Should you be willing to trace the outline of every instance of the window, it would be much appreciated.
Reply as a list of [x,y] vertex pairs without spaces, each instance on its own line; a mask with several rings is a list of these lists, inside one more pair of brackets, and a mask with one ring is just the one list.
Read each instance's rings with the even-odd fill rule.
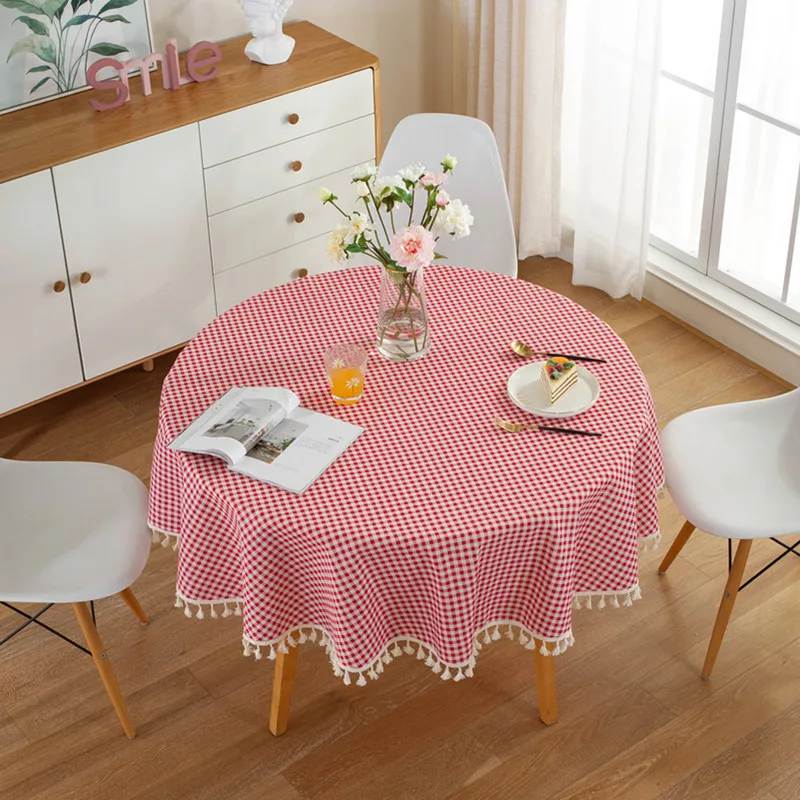
[[793,0],[669,0],[663,4],[662,59],[655,138],[654,191],[651,236],[653,246],[800,324],[800,242],[796,242],[800,199],[800,49],[796,44],[800,29],[800,2]]

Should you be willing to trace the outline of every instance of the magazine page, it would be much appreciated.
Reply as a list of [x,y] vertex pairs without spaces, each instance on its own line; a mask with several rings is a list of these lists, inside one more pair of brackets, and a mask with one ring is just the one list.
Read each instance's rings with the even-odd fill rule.
[[277,425],[300,404],[298,396],[287,389],[270,387],[258,388],[235,387],[228,392],[170,444],[171,449],[217,456],[231,466],[245,456],[248,450],[258,443],[266,433]]
[[363,431],[361,427],[306,409],[298,408],[264,435],[244,458],[235,463],[234,470],[295,493],[302,493],[354,442]]

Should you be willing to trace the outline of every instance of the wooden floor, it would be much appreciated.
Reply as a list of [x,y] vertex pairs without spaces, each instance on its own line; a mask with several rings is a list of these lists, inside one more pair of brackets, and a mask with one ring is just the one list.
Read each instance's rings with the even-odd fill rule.
[[[334,679],[320,647],[302,648],[289,733],[277,740],[266,731],[272,664],[241,657],[239,619],[189,620],[172,605],[176,554],[157,546],[135,590],[152,617],[150,627],[142,630],[118,598],[99,604],[99,624],[140,734],[133,742],[124,737],[90,659],[46,633],[26,632],[0,650],[0,799],[5,800],[181,800],[360,800],[410,798],[468,800],[613,800],[794,800],[800,797],[800,621],[800,560],[788,557],[741,595],[711,682],[698,678],[726,572],[724,542],[698,532],[664,579],[655,574],[662,552],[642,554],[641,581],[645,599],[628,608],[575,612],[576,645],[556,663],[562,720],[548,729],[538,721],[531,653],[505,639],[482,651],[475,679],[456,684],[437,680],[413,659],[398,659],[380,680],[360,689]],[[779,384],[634,300],[612,301],[597,291],[571,287],[563,264],[534,260],[524,264],[521,275],[568,294],[606,320],[628,343],[650,382],[661,423],[698,406],[770,396],[784,390]],[[172,360],[165,356],[150,375],[135,369],[0,421],[0,456],[36,459],[93,459],[122,466],[147,479],[161,381]],[[669,499],[662,500],[662,530],[670,540],[682,522]],[[70,611],[54,609],[49,620],[78,636]],[[753,568],[771,558],[775,546],[757,542],[751,558]],[[0,637],[11,628],[11,619],[1,618]]]

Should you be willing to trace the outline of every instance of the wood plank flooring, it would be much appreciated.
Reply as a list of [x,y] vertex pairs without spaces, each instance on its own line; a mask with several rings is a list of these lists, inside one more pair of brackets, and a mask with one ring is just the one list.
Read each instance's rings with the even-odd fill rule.
[[[157,546],[135,591],[151,616],[150,628],[142,629],[118,597],[98,604],[99,625],[140,734],[133,742],[124,737],[90,658],[43,632],[28,630],[0,649],[0,797],[4,800],[369,800],[407,798],[447,800],[793,800],[800,798],[800,622],[800,560],[789,556],[740,596],[711,682],[698,678],[726,574],[725,542],[697,532],[664,579],[655,574],[663,551],[642,554],[641,577],[644,599],[630,608],[575,613],[576,646],[556,662],[561,721],[550,729],[538,722],[532,654],[504,639],[481,652],[475,679],[456,684],[437,680],[413,659],[398,659],[380,680],[362,689],[335,681],[320,647],[301,649],[289,733],[277,740],[267,730],[273,664],[241,657],[239,619],[189,620],[173,607],[175,554]],[[785,390],[779,383],[634,300],[613,301],[595,290],[570,286],[568,267],[555,260],[532,259],[521,265],[521,276],[567,294],[605,319],[628,343],[649,380],[661,424],[695,407],[775,395]],[[0,421],[0,458],[103,460],[148,477],[161,382],[174,357],[159,358],[152,374],[134,369]],[[683,521],[667,497],[661,504],[662,528],[668,543]],[[48,621],[79,637],[70,608],[52,610]],[[774,544],[756,542],[751,559],[751,571],[772,559]],[[0,615],[0,639],[16,621]]]

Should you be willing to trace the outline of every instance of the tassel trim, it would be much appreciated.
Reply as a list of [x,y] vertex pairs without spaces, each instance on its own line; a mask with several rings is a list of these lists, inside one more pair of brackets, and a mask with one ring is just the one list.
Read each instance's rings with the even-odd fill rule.
[[639,543],[641,546],[643,552],[656,551],[658,548],[662,538],[662,535],[659,529],[655,534],[639,539]]
[[[273,641],[258,642],[242,637],[243,656],[274,661],[278,653],[289,654],[289,647],[295,648],[308,642],[313,642],[324,648],[330,660],[334,675],[342,680],[345,685],[365,686],[369,680],[376,680],[394,659],[406,655],[422,663],[443,680],[456,682],[473,677],[478,653],[485,647],[503,638],[514,641],[525,649],[546,657],[564,654],[576,642],[571,631],[555,639],[541,637],[518,623],[503,620],[485,625],[474,634],[472,656],[466,663],[452,664],[442,661],[435,649],[428,644],[409,636],[402,636],[389,641],[375,661],[359,669],[341,664],[330,636],[323,628],[313,625],[302,625],[291,629],[282,637]],[[225,600],[203,601],[188,600],[177,594],[174,607],[182,608],[186,617],[198,619],[242,616],[242,600],[234,598]],[[607,606],[614,608],[631,605],[642,597],[640,586],[636,584],[631,589],[608,593],[587,592],[574,594],[573,608],[603,609]]]
[[[406,655],[422,663],[443,680],[456,682],[473,677],[478,654],[485,646],[504,637],[519,644],[527,650],[537,650],[541,655],[554,656],[565,652],[576,642],[571,631],[556,639],[542,638],[518,623],[502,620],[482,627],[474,634],[472,655],[466,663],[450,664],[442,661],[433,647],[413,637],[403,636],[391,640],[372,663],[356,669],[341,664],[330,636],[322,627],[311,625],[296,626],[278,640],[257,642],[242,636],[243,656],[275,661],[278,654],[289,654],[289,649],[310,642],[324,648],[330,660],[334,675],[342,680],[345,685],[365,686],[368,680],[376,680],[394,659]],[[175,607],[182,608],[186,617],[200,619],[242,615],[242,602],[238,599],[207,601],[188,600],[176,594]]]
[[609,606],[612,608],[628,607],[632,606],[633,602],[642,599],[642,593],[638,582],[630,589],[617,592],[602,593],[592,592],[580,592],[575,594],[573,598],[573,609],[577,610],[582,609],[591,610],[594,608],[601,610]]
[[159,544],[165,548],[171,547],[174,552],[179,550],[180,537],[176,534],[166,532],[151,528],[151,536],[153,544]]

